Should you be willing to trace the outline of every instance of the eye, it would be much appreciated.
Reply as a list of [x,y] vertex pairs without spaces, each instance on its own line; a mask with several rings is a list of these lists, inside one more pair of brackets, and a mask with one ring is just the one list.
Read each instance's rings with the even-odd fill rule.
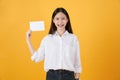
[[59,20],[59,18],[56,18],[56,20]]
[[65,18],[62,18],[62,20],[65,20]]

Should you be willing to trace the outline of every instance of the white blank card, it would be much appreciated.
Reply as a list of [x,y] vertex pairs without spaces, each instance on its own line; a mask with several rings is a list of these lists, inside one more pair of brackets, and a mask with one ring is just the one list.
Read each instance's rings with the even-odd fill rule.
[[44,29],[44,21],[31,21],[30,24],[30,30],[35,31],[44,31],[45,27]]

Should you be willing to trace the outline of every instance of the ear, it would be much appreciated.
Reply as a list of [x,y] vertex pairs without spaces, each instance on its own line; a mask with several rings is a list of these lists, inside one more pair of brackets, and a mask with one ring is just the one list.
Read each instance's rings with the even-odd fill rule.
[[53,21],[52,19],[53,23],[55,23],[54,18]]

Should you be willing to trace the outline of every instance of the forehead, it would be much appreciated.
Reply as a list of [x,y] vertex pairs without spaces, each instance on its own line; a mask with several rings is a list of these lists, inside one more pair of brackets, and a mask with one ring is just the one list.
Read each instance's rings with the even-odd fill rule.
[[57,17],[66,17],[66,15],[64,13],[60,12],[59,12],[54,16]]

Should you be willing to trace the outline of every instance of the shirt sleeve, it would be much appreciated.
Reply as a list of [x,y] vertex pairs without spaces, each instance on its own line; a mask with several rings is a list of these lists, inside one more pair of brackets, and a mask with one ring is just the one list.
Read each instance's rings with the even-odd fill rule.
[[82,71],[82,69],[80,57],[80,47],[79,42],[76,36],[75,41],[76,50],[75,59],[75,64],[74,65],[75,69],[75,73],[81,73]]
[[36,50],[32,56],[31,55],[31,60],[37,62],[39,62],[44,59],[45,55],[45,40],[44,38],[41,42],[40,46],[37,51]]

